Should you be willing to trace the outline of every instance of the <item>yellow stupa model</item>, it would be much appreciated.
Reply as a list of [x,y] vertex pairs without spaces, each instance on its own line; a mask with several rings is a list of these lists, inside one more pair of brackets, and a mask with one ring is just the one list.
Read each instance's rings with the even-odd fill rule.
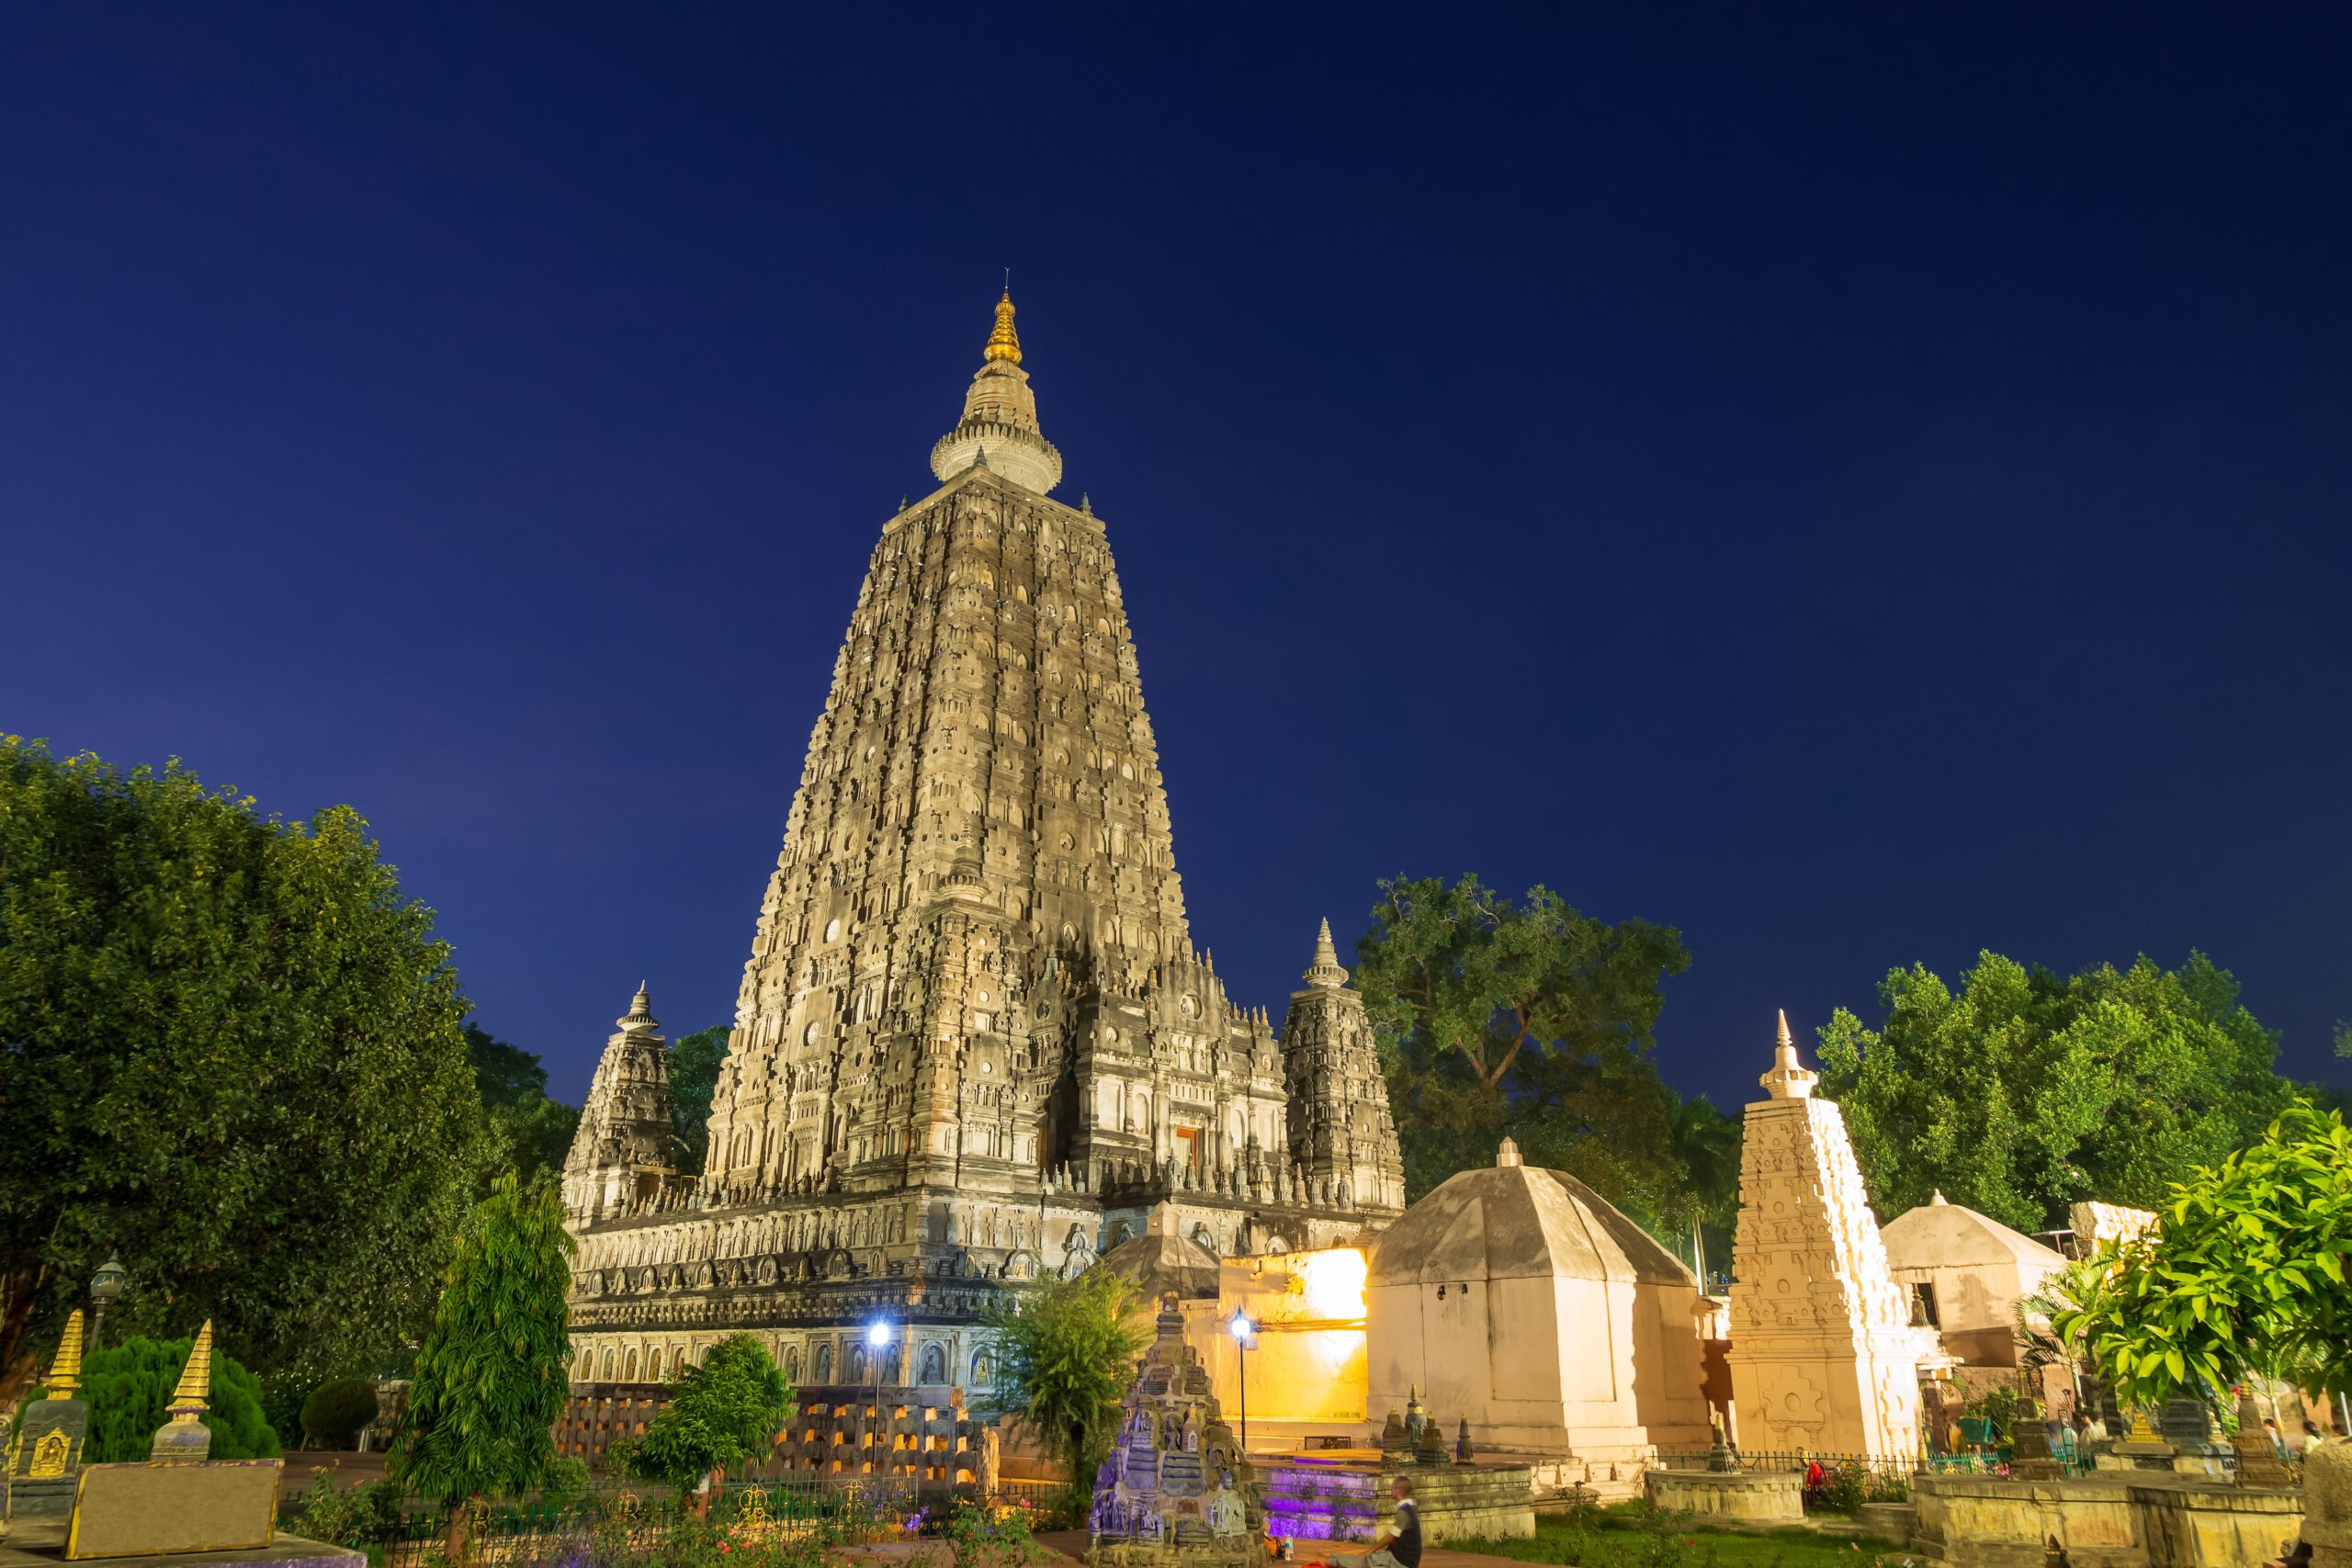
[[212,1348],[212,1325],[208,1318],[193,1343],[190,1358],[178,1382],[169,1409],[170,1420],[155,1434],[149,1462],[158,1464],[200,1463],[208,1458],[211,1433],[200,1419],[209,1408],[209,1375]]

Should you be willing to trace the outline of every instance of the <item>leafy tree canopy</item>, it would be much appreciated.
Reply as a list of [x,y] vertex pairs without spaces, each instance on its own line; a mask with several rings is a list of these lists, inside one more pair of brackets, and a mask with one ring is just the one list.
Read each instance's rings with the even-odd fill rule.
[[[448,1504],[475,1494],[514,1496],[541,1483],[555,1455],[551,1432],[569,1393],[568,1292],[573,1240],[564,1227],[560,1194],[549,1187],[525,1190],[514,1172],[500,1176],[458,1248],[411,1378],[410,1400],[390,1450],[390,1473],[423,1495]],[[454,1534],[448,1547],[454,1560],[459,1543]]]
[[[146,1462],[155,1436],[170,1418],[169,1405],[193,1349],[194,1336],[166,1342],[136,1336],[86,1353],[78,1394],[90,1407],[90,1422],[84,1463]],[[213,1461],[276,1458],[282,1452],[279,1437],[262,1413],[262,1387],[253,1373],[216,1346],[211,1359],[208,1414],[199,1418],[212,1435],[208,1458]],[[18,1405],[11,1430],[20,1427],[31,1401]]]
[[2272,1072],[2278,1042],[2238,1003],[2235,980],[2198,953],[2169,973],[2143,955],[2128,971],[2102,965],[2067,979],[1985,952],[1956,994],[1923,965],[1892,971],[1879,988],[1888,1017],[1877,1032],[1842,1008],[1819,1032],[1824,1095],[1841,1105],[1863,1175],[1883,1219],[1928,1201],[1934,1190],[2024,1232],[2063,1225],[2071,1201],[2088,1199],[2155,1209],[2180,1172],[2245,1145],[2287,1103],[2294,1087]]
[[673,1127],[681,1146],[681,1172],[698,1173],[703,1168],[707,1154],[707,1126],[713,1099],[727,1053],[729,1027],[722,1023],[675,1039],[670,1046],[668,1066]]
[[2352,1135],[2342,1117],[2298,1101],[2274,1121],[2259,1142],[2174,1186],[2154,1237],[2115,1251],[2111,1274],[2098,1288],[2082,1291],[2052,1321],[2062,1339],[2086,1343],[2125,1403],[2155,1404],[2183,1388],[2216,1390],[2290,1366],[2302,1386],[2335,1395],[2352,1393],[2352,1284],[2346,1277],[2352,1253]]
[[1373,930],[1358,942],[1356,984],[1374,1027],[1405,1156],[1408,1201],[1419,1199],[1457,1171],[1491,1163],[1500,1136],[1512,1133],[1529,1161],[1568,1171],[1657,1230],[1686,1239],[1694,1218],[1726,1224],[1736,1204],[1738,1127],[1702,1100],[1686,1104],[1661,1080],[1652,1055],[1664,978],[1682,972],[1690,961],[1677,930],[1636,919],[1611,925],[1580,912],[1541,886],[1517,905],[1468,874],[1449,888],[1441,878],[1384,880]]
[[629,1473],[687,1490],[705,1473],[734,1468],[770,1454],[775,1436],[794,1409],[794,1391],[768,1351],[751,1335],[736,1335],[714,1346],[701,1364],[680,1367],[668,1381],[673,1390],[669,1402],[623,1456]]
[[0,736],[0,1397],[24,1386],[38,1345],[52,1342],[96,1268],[117,1248],[130,1278],[108,1324],[123,1332],[189,1330],[209,1316],[221,1341],[258,1352],[263,1371],[291,1365],[323,1373],[363,1364],[421,1326],[484,1149],[482,1114],[458,1026],[465,1007],[430,910],[404,896],[356,812],[334,807],[304,824],[263,817],[251,800],[208,791],[181,766],[119,772],[87,754],[59,760],[40,742]]
[[1109,1450],[1134,1360],[1150,1341],[1136,1284],[1125,1276],[1097,1265],[1070,1280],[1048,1280],[990,1305],[983,1320],[994,1335],[998,1359],[997,1382],[983,1407],[1012,1415],[1030,1427],[1046,1461],[1068,1465],[1074,1488],[1088,1488]]
[[579,1123],[582,1111],[546,1096],[547,1075],[539,1055],[497,1040],[470,1021],[464,1027],[469,1056],[482,1100],[491,1134],[491,1155],[485,1168],[485,1197],[490,1172],[512,1167],[526,1188],[559,1181]]

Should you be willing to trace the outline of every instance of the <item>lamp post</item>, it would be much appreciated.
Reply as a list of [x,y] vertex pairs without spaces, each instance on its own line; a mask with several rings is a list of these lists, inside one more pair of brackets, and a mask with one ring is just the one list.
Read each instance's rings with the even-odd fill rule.
[[107,1261],[97,1269],[91,1281],[90,1292],[93,1306],[93,1324],[89,1342],[90,1350],[97,1349],[105,1314],[119,1294],[127,1276],[127,1270],[120,1265],[118,1255],[111,1250]]
[[1255,1326],[1244,1312],[1237,1310],[1230,1320],[1229,1328],[1238,1347],[1241,1452],[1245,1461],[1247,1454],[1247,1354],[1255,1334]]
[[891,1335],[890,1325],[886,1319],[877,1318],[869,1325],[866,1335],[874,1391],[874,1459],[870,1461],[872,1473],[878,1477],[884,1472],[880,1442],[883,1425],[880,1414],[879,1380],[882,1349],[888,1344]]

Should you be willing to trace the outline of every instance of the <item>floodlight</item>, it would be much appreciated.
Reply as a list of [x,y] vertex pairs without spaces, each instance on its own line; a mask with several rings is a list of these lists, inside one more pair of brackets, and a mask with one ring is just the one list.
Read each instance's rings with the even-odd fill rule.
[[1236,1312],[1230,1322],[1230,1332],[1237,1340],[1246,1343],[1254,1333],[1254,1326],[1244,1312]]
[[891,1328],[886,1321],[877,1320],[869,1325],[866,1336],[869,1345],[878,1348],[888,1345],[891,1337]]

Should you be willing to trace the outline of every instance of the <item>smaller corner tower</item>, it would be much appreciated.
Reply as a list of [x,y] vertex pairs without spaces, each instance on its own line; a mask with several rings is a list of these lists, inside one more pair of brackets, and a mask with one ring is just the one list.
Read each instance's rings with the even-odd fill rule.
[[1288,1141],[1306,1193],[1315,1200],[1392,1214],[1405,1208],[1401,1156],[1370,1023],[1360,994],[1345,985],[1349,972],[1339,964],[1327,919],[1321,926],[1304,988],[1294,993],[1282,1036],[1289,1103]]
[[676,1176],[676,1144],[667,1075],[666,1042],[650,1012],[648,988],[641,984],[628,1012],[618,1020],[598,1065],[563,1175],[563,1201],[572,1223],[582,1224],[628,1212],[658,1200]]
[[1813,1097],[1819,1075],[1802,1067],[1784,1012],[1781,1013],[1774,1066],[1758,1079],[1769,1098],[1746,1106],[1739,1214],[1736,1235],[1729,1368],[1744,1444],[1758,1450],[1804,1450],[1906,1459],[1917,1451],[1918,1390],[1904,1294],[1894,1280],[1841,1113],[1834,1103]]

